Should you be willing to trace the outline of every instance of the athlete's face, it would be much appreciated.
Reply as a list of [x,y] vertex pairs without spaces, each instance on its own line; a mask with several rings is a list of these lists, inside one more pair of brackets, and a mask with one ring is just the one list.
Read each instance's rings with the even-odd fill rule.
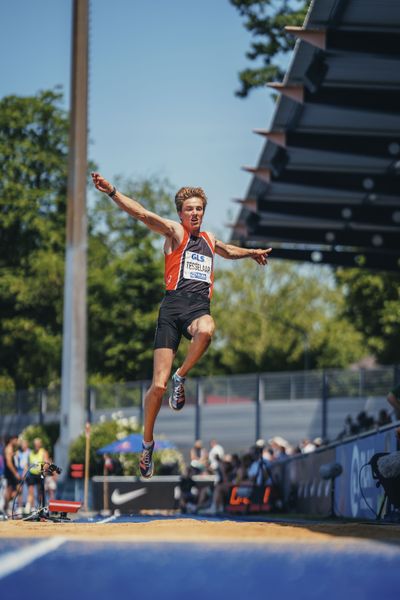
[[181,220],[183,226],[189,231],[195,233],[200,230],[200,229],[204,214],[203,200],[200,198],[194,197],[186,200],[183,203],[181,212],[178,213]]

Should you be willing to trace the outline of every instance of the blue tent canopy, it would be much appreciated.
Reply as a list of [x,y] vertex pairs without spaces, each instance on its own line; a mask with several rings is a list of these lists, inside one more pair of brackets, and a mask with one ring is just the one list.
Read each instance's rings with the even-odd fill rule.
[[[142,450],[142,434],[133,433],[120,440],[117,440],[101,448],[96,452],[99,454],[128,453],[140,453]],[[171,442],[167,440],[157,440],[155,443],[155,450],[172,449],[177,447]]]

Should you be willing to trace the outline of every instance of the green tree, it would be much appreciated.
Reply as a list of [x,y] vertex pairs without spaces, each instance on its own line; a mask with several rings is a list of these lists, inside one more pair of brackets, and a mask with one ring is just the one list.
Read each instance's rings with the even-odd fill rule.
[[256,63],[255,68],[248,68],[240,72],[239,77],[241,87],[235,94],[240,97],[246,97],[252,89],[264,86],[268,82],[275,80],[281,80],[283,76],[283,71],[279,63],[283,55],[294,47],[294,38],[284,33],[285,25],[295,25],[299,26],[303,24],[309,2],[305,0],[230,0],[231,4],[239,11],[240,16],[245,19],[244,26],[256,40],[252,42],[250,51],[245,54],[247,58]]
[[61,333],[61,315],[64,251],[68,125],[66,115],[60,106],[62,95],[56,91],[44,91],[33,97],[7,96],[0,101],[0,159],[1,167],[0,190],[0,376],[11,378],[17,388],[45,385],[59,376]]
[[324,269],[303,273],[297,264],[271,260],[266,270],[262,270],[257,264],[246,261],[236,263],[233,268],[220,273],[220,281],[215,296],[214,313],[217,323],[216,345],[222,348],[221,361],[227,371],[244,373],[267,370],[271,371],[301,369],[304,365],[304,354],[308,345],[309,368],[334,367],[344,367],[363,356],[362,337],[346,319],[342,318],[343,296],[333,285],[331,275]]
[[[59,382],[61,366],[62,307],[63,295],[68,134],[68,114],[61,108],[62,94],[57,91],[46,91],[30,97],[9,96],[0,100],[0,153],[1,163],[0,198],[0,386],[7,390],[44,386]],[[88,311],[89,315],[89,377],[97,381],[117,381],[151,376],[152,346],[158,304],[163,292],[162,240],[115,206],[109,198],[98,194],[89,215]],[[149,208],[171,217],[171,184],[153,177],[147,180],[119,182],[128,195],[135,195]]]
[[343,292],[345,300],[343,312],[344,316],[353,323],[355,327],[363,336],[365,347],[372,354],[383,364],[400,363],[400,276],[395,274],[371,272],[363,269],[337,269],[336,278]]

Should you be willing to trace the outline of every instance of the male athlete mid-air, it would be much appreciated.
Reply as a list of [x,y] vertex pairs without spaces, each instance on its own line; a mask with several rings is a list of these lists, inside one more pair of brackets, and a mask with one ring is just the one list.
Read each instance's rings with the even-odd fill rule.
[[201,230],[207,199],[202,189],[186,187],[180,189],[175,196],[175,203],[180,223],[159,216],[143,207],[139,202],[124,195],[98,173],[92,173],[93,183],[98,190],[107,194],[115,201],[117,205],[131,216],[139,220],[151,230],[164,236],[165,274],[166,293],[160,307],[154,346],[154,362],[152,383],[145,397],[143,448],[140,463],[141,476],[149,479],[153,473],[153,463],[152,456],[154,447],[153,432],[155,421],[161,406],[163,396],[166,390],[174,359],[182,334],[191,341],[186,357],[172,378],[172,389],[169,401],[170,407],[176,411],[181,410],[185,403],[184,385],[186,376],[208,348],[215,328],[214,321],[210,314],[210,301],[213,285],[214,257],[215,253],[227,259],[251,258],[261,265],[265,265],[271,249],[246,249],[223,243],[215,238],[212,233]]

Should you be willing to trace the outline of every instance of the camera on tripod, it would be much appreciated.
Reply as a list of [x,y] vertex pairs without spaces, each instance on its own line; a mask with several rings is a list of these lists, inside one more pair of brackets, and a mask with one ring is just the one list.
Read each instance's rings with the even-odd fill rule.
[[76,513],[82,506],[81,502],[62,500],[50,500],[46,506],[45,495],[45,478],[54,474],[61,474],[63,470],[54,463],[44,462],[39,462],[30,465],[25,476],[19,485],[20,488],[14,499],[12,513],[12,519],[16,518],[15,505],[17,497],[21,490],[27,475],[33,470],[36,470],[35,474],[38,480],[38,506],[31,514],[23,518],[24,521],[49,521],[58,522],[69,521],[68,513]]
[[52,475],[54,473],[58,474],[58,475],[62,473],[62,469],[53,463],[49,464],[48,463],[47,470],[48,474]]

